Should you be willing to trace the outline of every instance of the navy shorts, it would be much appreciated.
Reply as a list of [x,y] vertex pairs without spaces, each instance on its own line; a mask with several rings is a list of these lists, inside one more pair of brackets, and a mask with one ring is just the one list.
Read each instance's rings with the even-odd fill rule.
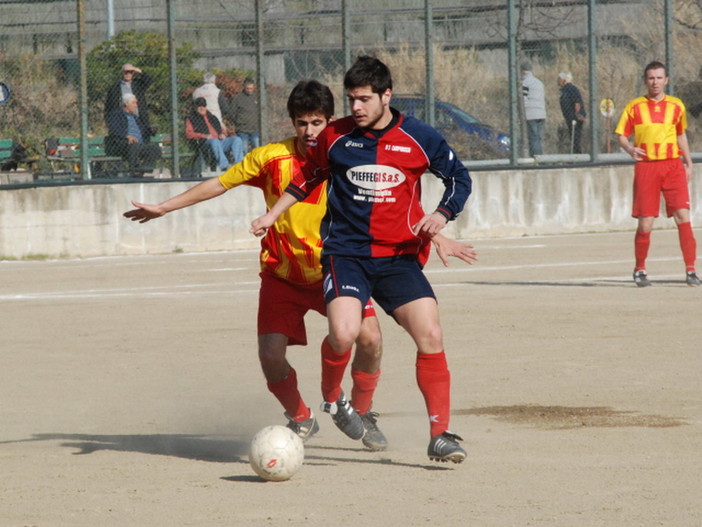
[[414,300],[422,298],[436,298],[432,288],[415,257],[410,255],[378,258],[359,258],[329,255],[322,258],[324,278],[324,293],[326,304],[337,297],[348,296],[358,298],[363,306],[372,297],[386,313],[390,314],[397,308]]

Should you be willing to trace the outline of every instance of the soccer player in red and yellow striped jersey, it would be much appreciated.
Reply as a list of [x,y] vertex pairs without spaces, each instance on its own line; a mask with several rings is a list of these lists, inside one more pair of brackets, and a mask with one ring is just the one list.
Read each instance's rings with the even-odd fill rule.
[[[635,167],[632,217],[639,219],[635,239],[635,266],[633,275],[636,286],[643,287],[650,285],[646,270],[646,263],[654,220],[659,215],[661,192],[665,199],[667,217],[674,217],[678,229],[680,245],[686,269],[686,283],[698,287],[701,283],[695,269],[696,253],[696,242],[690,219],[690,198],[688,185],[692,178],[693,166],[686,131],[686,109],[681,100],[665,93],[665,87],[669,81],[664,63],[654,61],[645,66],[643,78],[648,94],[631,100],[626,106],[614,133],[619,134],[619,144],[636,162]],[[633,135],[633,146],[628,140]]]
[[[326,195],[323,189],[307,200],[301,209],[281,218],[266,234],[261,243],[260,264],[261,287],[259,296],[258,333],[259,358],[269,390],[281,403],[289,420],[288,426],[306,440],[318,430],[316,418],[302,398],[298,388],[296,372],[286,359],[287,345],[307,345],[307,339],[304,316],[311,309],[325,315],[326,311],[322,290],[320,222],[326,210]],[[288,108],[296,133],[293,137],[255,149],[219,177],[207,180],[170,199],[155,205],[132,202],[136,208],[123,214],[134,221],[146,222],[170,212],[218,196],[239,185],[255,186],[262,190],[267,207],[271,207],[279,198],[290,181],[304,163],[306,150],[331,119],[334,111],[333,95],[327,87],[315,81],[303,81],[294,88],[288,100]],[[359,339],[352,369],[353,384],[352,403],[359,414],[368,414],[380,373],[381,337],[379,325],[371,303],[365,311],[363,335]],[[366,446],[377,450],[385,448],[387,442],[375,425],[375,443]],[[325,339],[322,350],[329,346]]]

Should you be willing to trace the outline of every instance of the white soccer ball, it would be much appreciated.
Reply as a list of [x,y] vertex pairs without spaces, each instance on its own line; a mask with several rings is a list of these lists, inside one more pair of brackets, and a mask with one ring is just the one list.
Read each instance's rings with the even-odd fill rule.
[[261,478],[271,481],[284,481],[289,479],[298,471],[304,460],[304,448],[302,439],[289,428],[279,425],[272,425],[261,429],[252,439],[249,452],[249,461],[252,468]]

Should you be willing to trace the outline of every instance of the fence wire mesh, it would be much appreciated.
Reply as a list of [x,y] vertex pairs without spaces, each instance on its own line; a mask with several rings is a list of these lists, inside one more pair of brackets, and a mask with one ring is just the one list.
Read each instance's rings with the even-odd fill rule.
[[[213,0],[0,0],[0,137],[25,146],[26,166],[35,177],[84,179],[125,175],[118,169],[103,169],[114,152],[104,152],[100,139],[110,135],[110,113],[121,109],[123,67],[131,71],[131,87],[138,100],[138,113],[162,151],[157,172],[163,177],[192,177],[208,172],[185,137],[184,118],[193,111],[194,96],[202,94],[206,73],[214,74],[222,123],[228,133],[259,137],[262,142],[279,139],[293,132],[286,109],[287,96],[297,81],[313,77],[329,85],[335,95],[337,117],[347,111],[342,85],[343,74],[358,54],[376,55],[390,66],[394,79],[394,105],[437,126],[466,162],[487,166],[538,162],[547,167],[550,155],[560,162],[595,163],[605,154],[618,152],[612,131],[626,102],[642,92],[641,71],[649,59],[667,62],[671,79],[669,92],[682,98],[689,110],[689,137],[696,152],[702,109],[699,36],[702,26],[702,0],[571,0],[540,2],[533,0],[482,0],[471,2],[452,0],[243,0],[236,2]],[[587,116],[576,133],[561,105],[564,78],[579,89]],[[532,144],[533,116],[525,92],[542,92],[544,110],[540,146]],[[246,79],[252,79],[255,90],[250,102],[261,103],[254,123],[243,123],[242,93]],[[76,156],[56,156],[62,139],[74,152],[88,146],[87,164]]]

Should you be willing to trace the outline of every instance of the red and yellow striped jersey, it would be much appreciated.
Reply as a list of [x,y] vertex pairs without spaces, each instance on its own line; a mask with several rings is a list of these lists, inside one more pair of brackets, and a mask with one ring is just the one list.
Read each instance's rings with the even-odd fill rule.
[[[320,223],[326,211],[326,192],[324,188],[318,188],[313,194],[281,215],[261,241],[260,263],[262,272],[271,273],[289,282],[302,285],[316,283],[322,279],[320,258],[322,243],[320,235]],[[227,190],[242,184],[260,188],[263,192],[268,210],[276,203],[291,180],[305,162],[305,158],[296,151],[297,141],[293,136],[283,141],[266,145],[255,149],[245,156],[242,162],[234,165],[218,178]]]
[[684,133],[687,126],[685,106],[679,98],[666,95],[659,101],[655,101],[644,96],[636,98],[628,103],[615,130],[616,134],[627,137],[634,136],[634,146],[644,149],[647,153],[647,160],[662,160],[679,158],[681,154],[678,144],[678,136]]

